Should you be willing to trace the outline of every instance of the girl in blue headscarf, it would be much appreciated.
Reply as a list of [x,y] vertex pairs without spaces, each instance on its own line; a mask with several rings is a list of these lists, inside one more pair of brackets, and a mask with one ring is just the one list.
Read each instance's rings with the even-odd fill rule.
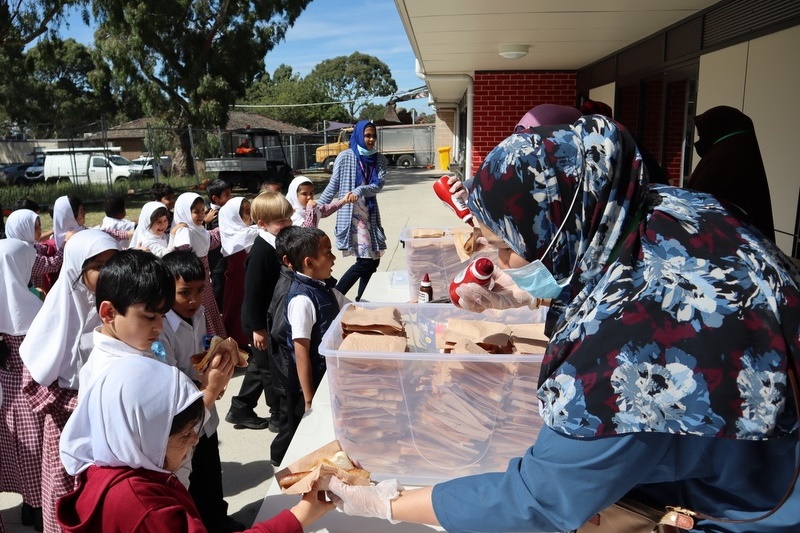
[[340,153],[335,162],[331,179],[319,199],[319,203],[326,204],[338,198],[348,202],[338,211],[335,229],[336,246],[345,256],[356,255],[356,261],[341,278],[335,288],[345,295],[353,285],[360,280],[355,300],[359,301],[386,248],[385,236],[375,195],[383,188],[388,160],[376,149],[377,129],[371,121],[360,121],[355,125],[350,141],[350,149]]

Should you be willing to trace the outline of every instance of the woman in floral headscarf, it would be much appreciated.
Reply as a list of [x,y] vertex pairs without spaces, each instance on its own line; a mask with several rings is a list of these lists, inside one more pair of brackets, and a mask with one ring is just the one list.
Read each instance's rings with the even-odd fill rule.
[[359,301],[386,248],[385,235],[382,227],[376,196],[384,186],[387,163],[386,158],[376,149],[377,133],[376,125],[368,121],[360,121],[355,126],[350,139],[350,149],[342,151],[336,158],[331,179],[319,199],[319,204],[330,204],[335,198],[349,202],[338,211],[335,228],[336,246],[345,256],[356,255],[356,261],[341,278],[335,288],[345,295],[355,283],[360,280],[355,300]]
[[[753,227],[739,220],[710,195],[664,186],[649,186],[633,138],[613,121],[597,115],[584,117],[571,126],[541,127],[508,137],[488,155],[474,181],[468,204],[490,241],[499,247],[498,296],[474,284],[460,299],[472,308],[515,305],[512,296],[547,297],[557,292],[568,303],[551,336],[538,382],[544,428],[524,456],[511,461],[506,472],[467,477],[412,491],[344,487],[334,479],[330,484],[346,513],[443,525],[447,531],[566,531],[579,527],[598,512],[626,495],[655,507],[677,505],[726,519],[752,521],[748,523],[724,523],[698,518],[696,531],[798,531],[800,492],[792,480],[798,443],[794,393],[788,383],[800,355],[800,275],[787,257]],[[786,493],[789,499],[775,513],[763,518]]]

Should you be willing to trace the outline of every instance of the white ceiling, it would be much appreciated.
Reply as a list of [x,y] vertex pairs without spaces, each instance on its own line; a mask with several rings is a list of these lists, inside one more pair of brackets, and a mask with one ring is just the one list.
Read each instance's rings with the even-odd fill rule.
[[[427,78],[426,82],[436,103],[459,102],[467,84],[463,76],[436,77],[443,74],[472,74],[476,71],[499,70],[577,70],[718,2],[718,0],[516,0],[394,0],[413,50]],[[530,54],[520,59],[504,59],[497,54],[500,43],[530,45]]]

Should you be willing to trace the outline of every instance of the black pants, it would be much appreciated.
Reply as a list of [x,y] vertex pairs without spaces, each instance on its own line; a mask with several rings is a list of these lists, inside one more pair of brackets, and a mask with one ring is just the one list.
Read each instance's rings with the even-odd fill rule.
[[205,435],[200,437],[192,458],[192,471],[189,477],[190,483],[189,491],[206,527],[210,531],[217,531],[217,525],[227,518],[227,511],[228,505],[223,496],[221,464],[218,439],[216,432],[209,437]]
[[[272,354],[267,350],[260,350],[251,345],[252,354],[238,394],[231,399],[230,411],[244,416],[252,414],[260,399],[262,392],[271,414],[276,413],[278,406],[273,385],[273,368],[274,364]],[[250,336],[252,340],[252,332],[246,332]]]
[[372,275],[377,269],[381,259],[357,258],[355,263],[350,267],[340,279],[335,288],[344,295],[345,295],[356,282],[360,280],[358,291],[354,301],[360,301],[368,283]]
[[273,440],[270,447],[271,460],[278,464],[282,462],[287,450],[305,412],[305,402],[302,392],[286,396],[285,393],[277,397],[279,408],[279,429],[278,433]]

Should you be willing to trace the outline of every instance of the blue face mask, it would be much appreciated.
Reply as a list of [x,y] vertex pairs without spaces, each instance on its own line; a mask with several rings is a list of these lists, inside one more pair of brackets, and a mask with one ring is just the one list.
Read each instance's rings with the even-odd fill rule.
[[374,149],[369,150],[365,148],[360,145],[356,145],[358,150],[359,154],[363,156],[370,156],[376,153],[377,152],[377,148],[372,148]]
[[[504,270],[520,288],[529,293],[532,297],[543,299],[558,297],[564,288],[568,286],[572,277],[571,273],[560,285],[555,279],[552,274],[543,264],[539,258],[522,267]],[[577,185],[577,190],[570,206],[559,228],[542,256],[546,256],[558,238],[575,206],[578,197],[583,176],[581,175]]]
[[563,283],[559,284],[543,264],[538,259],[520,268],[510,269],[504,270],[520,288],[529,293],[532,297],[541,299],[554,298],[558,297],[561,292],[570,282],[572,275],[565,279]]

